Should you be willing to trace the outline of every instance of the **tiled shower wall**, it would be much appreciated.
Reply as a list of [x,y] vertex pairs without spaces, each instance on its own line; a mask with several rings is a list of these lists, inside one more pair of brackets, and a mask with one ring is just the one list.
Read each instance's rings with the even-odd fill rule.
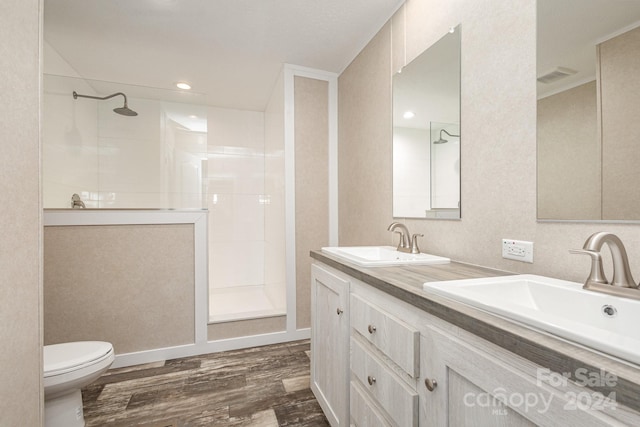
[[[271,109],[269,113],[208,107],[208,174],[205,179],[206,195],[206,207],[209,211],[209,268],[210,314],[212,321],[225,321],[235,319],[268,316],[285,313],[284,268],[284,194],[283,175],[284,171],[282,126],[266,126],[264,114],[272,114],[283,109]],[[266,142],[268,132],[269,147]]]
[[264,208],[265,204],[264,187],[264,114],[260,112],[224,109],[211,107],[208,111],[209,128],[208,147],[208,175],[206,179],[206,206],[209,210],[209,253],[210,289],[243,286],[255,286],[264,284]]
[[284,76],[281,72],[265,111],[265,194],[269,195],[265,207],[265,292],[276,308],[282,308],[286,306],[285,279],[285,181],[284,174],[285,168],[284,147],[285,135]]

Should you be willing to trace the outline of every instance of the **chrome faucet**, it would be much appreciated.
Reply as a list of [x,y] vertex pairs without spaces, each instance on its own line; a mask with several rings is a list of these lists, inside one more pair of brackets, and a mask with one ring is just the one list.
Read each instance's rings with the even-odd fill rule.
[[[629,297],[636,299],[640,299],[640,293],[631,273],[627,254],[623,243],[615,234],[607,232],[597,232],[590,236],[585,242],[582,250],[570,250],[571,253],[578,254],[585,254],[590,256],[592,260],[591,271],[583,287],[585,289],[611,294],[618,296]],[[605,242],[609,248],[612,256],[613,266],[613,279],[609,283],[603,271],[602,258],[600,252]]]
[[71,207],[75,209],[80,208],[86,208],[85,204],[84,203],[81,199],[79,195],[76,193],[75,192],[72,196],[71,201]]
[[[397,248],[398,252],[403,252],[416,254],[421,252],[418,245],[417,237],[423,237],[423,234],[413,234],[410,241],[409,237],[410,235],[407,227],[403,224],[398,222],[394,222],[389,225],[387,230],[396,233],[400,235],[400,239]],[[401,229],[399,231],[395,229]]]

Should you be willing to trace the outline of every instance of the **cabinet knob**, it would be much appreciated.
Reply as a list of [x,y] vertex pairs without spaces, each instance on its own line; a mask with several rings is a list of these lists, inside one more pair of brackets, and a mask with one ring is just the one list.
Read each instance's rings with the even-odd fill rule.
[[427,378],[426,380],[425,378],[425,385],[427,389],[431,392],[437,387],[437,382],[435,379],[431,379]]
[[368,325],[368,331],[371,335],[372,334],[376,331],[376,327],[372,325]]
[[372,384],[376,383],[376,378],[372,376],[369,376],[368,375],[367,380],[369,384],[370,385],[374,385]]
[[337,308],[336,313],[337,311],[337,315],[341,315],[343,312],[343,310],[339,308]]

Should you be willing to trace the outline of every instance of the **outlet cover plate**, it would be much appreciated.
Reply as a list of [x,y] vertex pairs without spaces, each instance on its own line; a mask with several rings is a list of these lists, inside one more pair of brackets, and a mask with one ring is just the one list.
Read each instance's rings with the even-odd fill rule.
[[510,239],[502,239],[502,257],[508,259],[529,263],[533,263],[533,242],[526,241],[522,241]]

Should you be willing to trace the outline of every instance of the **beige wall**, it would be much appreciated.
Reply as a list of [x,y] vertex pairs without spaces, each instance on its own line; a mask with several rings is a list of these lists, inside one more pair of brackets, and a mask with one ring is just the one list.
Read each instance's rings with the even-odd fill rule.
[[0,216],[0,339],[0,364],[3,368],[0,383],[0,424],[8,426],[37,426],[42,424],[42,389],[41,312],[41,219],[39,181],[39,151],[40,56],[41,4],[36,0],[7,0],[0,3],[0,51],[2,58],[0,62],[0,91],[2,98],[0,105],[0,144],[3,152],[0,158],[0,202],[2,209]]
[[387,24],[374,38],[340,76],[338,82],[338,130],[339,134],[338,163],[339,185],[339,242],[341,246],[354,245],[372,245],[391,242],[386,229],[391,220],[392,212],[392,173],[391,72],[390,47],[391,24]]
[[640,91],[640,79],[637,74],[640,69],[640,27],[598,45],[599,60],[602,130],[602,144],[603,168],[602,172],[603,206],[603,217],[608,219],[633,220],[639,218],[640,194],[640,169],[637,161],[640,157],[640,105],[637,101],[637,95]]
[[117,354],[195,343],[194,318],[194,230],[191,224],[167,225],[78,226],[44,227],[44,344],[84,340],[103,340],[113,343]]
[[593,81],[539,100],[537,114],[537,129],[538,217],[542,219],[601,219],[601,146],[598,131],[596,82]]
[[[462,219],[458,221],[407,220],[410,231],[424,233],[421,245],[423,251],[449,256],[454,259],[519,272],[531,272],[580,281],[587,277],[590,262],[587,258],[569,254],[568,249],[581,247],[590,233],[605,230],[617,233],[626,244],[634,271],[640,276],[640,229],[637,225],[560,223],[537,223],[536,214],[536,5],[534,0],[410,0],[399,11],[393,22],[400,21],[399,31],[406,30],[405,37],[393,36],[391,24],[386,25],[339,78],[340,176],[340,245],[391,243],[391,236],[384,231],[391,221],[391,97],[391,59],[406,57],[409,61],[440,38],[452,26],[462,23],[461,139]],[[501,237],[535,241],[534,265],[501,259]]]
[[218,340],[250,336],[254,335],[265,334],[276,332],[282,332],[286,330],[286,316],[277,316],[279,317],[263,318],[229,322],[209,324],[207,330],[208,340]]
[[329,232],[328,225],[328,82],[304,77],[294,77],[295,97],[295,184],[296,246],[296,321],[298,329],[310,327],[310,289],[311,261],[308,251],[328,245]]

